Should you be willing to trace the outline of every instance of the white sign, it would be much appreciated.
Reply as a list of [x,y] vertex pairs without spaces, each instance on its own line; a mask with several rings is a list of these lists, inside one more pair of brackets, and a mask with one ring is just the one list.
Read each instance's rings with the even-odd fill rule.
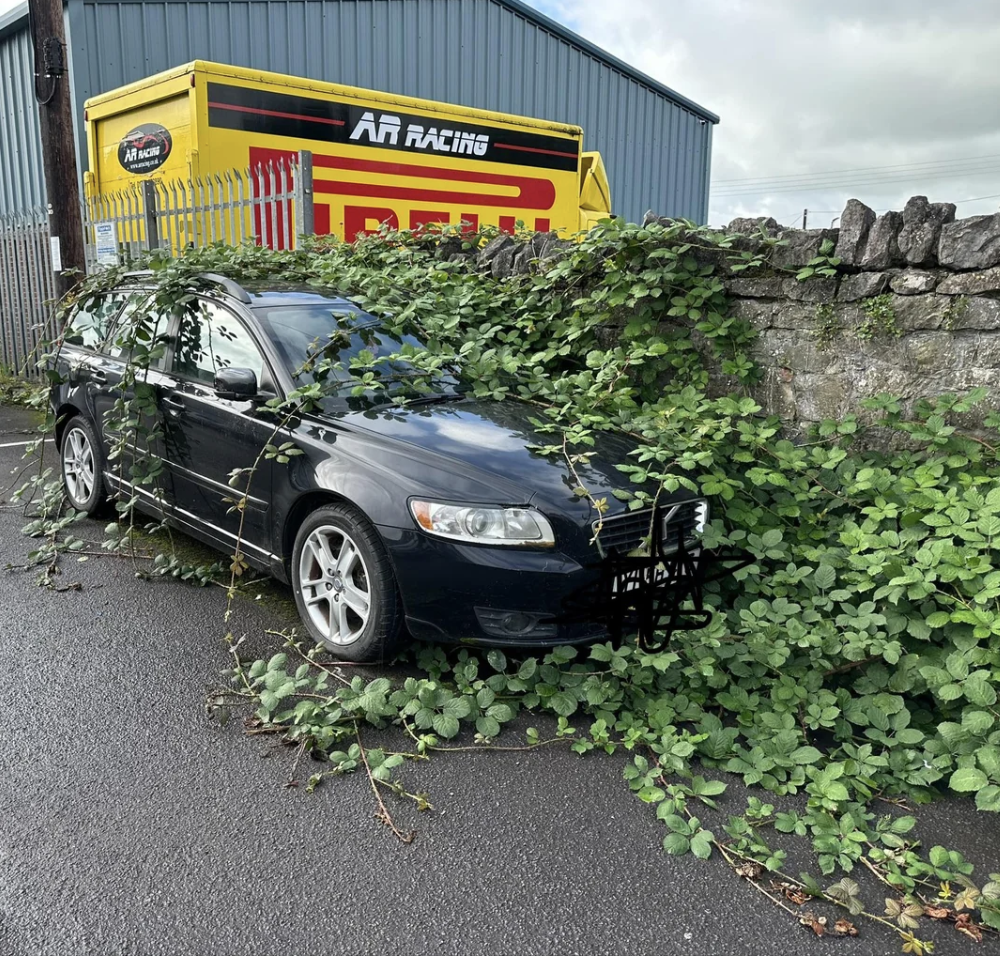
[[50,237],[51,256],[52,268],[53,272],[58,273],[62,271],[60,240],[59,237]]
[[114,222],[102,222],[94,223],[97,262],[99,266],[117,266],[119,262],[118,245]]

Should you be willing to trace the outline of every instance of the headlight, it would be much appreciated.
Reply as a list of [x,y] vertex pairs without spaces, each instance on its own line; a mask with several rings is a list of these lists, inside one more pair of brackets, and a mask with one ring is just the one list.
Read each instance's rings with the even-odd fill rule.
[[541,513],[532,509],[470,505],[454,505],[414,500],[410,504],[412,514],[420,528],[433,535],[455,540],[496,545],[554,547],[554,536],[550,523]]

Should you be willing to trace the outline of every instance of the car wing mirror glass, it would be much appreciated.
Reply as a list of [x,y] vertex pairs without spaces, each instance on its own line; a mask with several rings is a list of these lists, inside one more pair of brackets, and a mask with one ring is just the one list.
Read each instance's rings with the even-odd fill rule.
[[246,368],[226,368],[217,370],[214,380],[214,389],[217,396],[222,399],[233,400],[251,400],[257,397],[258,393],[257,377],[253,370]]

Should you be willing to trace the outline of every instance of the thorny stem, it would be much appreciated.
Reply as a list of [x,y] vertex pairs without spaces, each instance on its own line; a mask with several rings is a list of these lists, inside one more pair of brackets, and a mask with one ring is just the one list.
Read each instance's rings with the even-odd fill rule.
[[877,660],[881,660],[881,655],[872,655],[861,660],[849,662],[843,665],[827,670],[823,673],[824,677],[845,673],[862,666]]
[[[506,752],[523,752],[535,750],[543,746],[559,743],[571,742],[576,738],[570,737],[555,737],[522,746],[500,746],[489,744],[450,747],[446,746],[422,744],[426,749],[438,752],[481,752],[485,751]],[[423,743],[414,731],[411,724],[403,718],[402,725],[412,739],[419,743]]]
[[[859,914],[849,914],[855,916],[860,915],[891,928],[895,932],[901,932],[900,927],[890,920],[863,909]],[[767,871],[799,889],[806,889],[805,884],[780,870],[771,870]],[[850,912],[849,905],[821,890],[818,898],[835,905]],[[729,846],[729,850],[747,861],[762,865],[759,860],[744,854]],[[723,845],[717,840],[713,840],[714,845],[718,847],[729,862],[729,858]],[[756,881],[748,878],[748,880],[756,885]]]
[[[288,645],[293,649],[304,662],[316,667],[325,673],[349,687],[351,682],[338,673],[333,669],[316,660],[303,652],[298,642],[288,641]],[[266,633],[281,633],[279,632],[269,631]]]
[[296,751],[295,757],[289,772],[287,786],[291,786],[296,783],[295,774],[300,760],[309,742],[308,738],[304,738]]
[[604,521],[602,508],[600,507],[590,491],[582,482],[576,469],[572,456],[569,454],[567,442],[568,442],[567,436],[564,432],[562,444],[562,452],[572,475],[577,488],[583,490],[587,499],[598,515],[597,524],[591,541],[592,543],[598,539],[603,528]]
[[[775,904],[797,919],[800,919],[800,914],[791,908],[788,904],[774,896],[769,892],[755,879],[749,877],[745,877],[750,884],[761,893]],[[737,865],[723,844],[716,840],[712,842],[718,848],[728,864],[735,873]]]
[[382,798],[376,779],[373,777],[366,750],[363,744],[357,722],[354,723],[355,735],[371,788],[379,807],[379,811],[376,818],[385,825],[390,828],[392,832],[402,843],[407,844],[411,843],[415,837],[416,831],[411,831],[406,835],[396,826]]
[[412,793],[406,790],[401,784],[391,781],[380,780],[376,779],[376,783],[388,789],[398,797],[406,798],[414,802],[420,811],[433,810],[434,806],[427,800],[425,796],[418,793]]

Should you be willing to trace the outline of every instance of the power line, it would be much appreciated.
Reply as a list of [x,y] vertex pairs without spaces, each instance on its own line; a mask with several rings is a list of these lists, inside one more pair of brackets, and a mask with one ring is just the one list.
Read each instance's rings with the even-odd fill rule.
[[966,177],[971,178],[987,175],[995,175],[1000,169],[1000,165],[977,170],[926,175],[919,174],[887,177],[854,181],[820,182],[808,184],[713,191],[713,195],[720,197],[739,197],[737,196],[785,193],[812,193],[831,190],[851,190],[864,187],[920,182],[928,182]]
[[717,192],[732,194],[757,193],[780,189],[823,187],[841,185],[849,186],[861,181],[867,182],[892,181],[914,181],[944,176],[955,178],[969,177],[1000,170],[1000,163],[950,169],[903,171],[875,173],[853,177],[823,178],[808,180],[758,184],[746,186],[726,186],[718,187]]
[[881,173],[872,173],[855,177],[819,178],[808,180],[758,184],[746,186],[727,186],[717,187],[716,191],[727,194],[739,194],[769,192],[775,190],[822,188],[838,186],[852,186],[860,182],[866,183],[912,181],[940,178],[944,176],[951,178],[969,178],[985,174],[991,174],[1000,169],[1000,163],[970,167],[934,170],[901,171]]
[[861,182],[900,181],[914,181],[945,176],[952,178],[990,173],[1000,169],[1000,163],[954,170],[936,170],[905,172],[901,171],[879,174],[873,173],[866,176],[819,179],[811,181],[765,184],[743,187],[720,187],[717,192],[734,194],[752,192],[763,192],[767,191],[843,185],[851,185]]
[[982,201],[992,199],[1000,199],[1000,194],[990,195],[991,196],[976,197],[969,199],[955,201],[955,205],[969,202]]
[[758,177],[740,178],[715,181],[720,185],[768,182],[790,179],[872,171],[911,168],[927,166],[958,165],[1000,158],[1000,154],[990,154],[986,156],[957,158],[952,159],[867,167],[861,167],[832,170],[825,170],[788,174],[780,174],[768,177]]

